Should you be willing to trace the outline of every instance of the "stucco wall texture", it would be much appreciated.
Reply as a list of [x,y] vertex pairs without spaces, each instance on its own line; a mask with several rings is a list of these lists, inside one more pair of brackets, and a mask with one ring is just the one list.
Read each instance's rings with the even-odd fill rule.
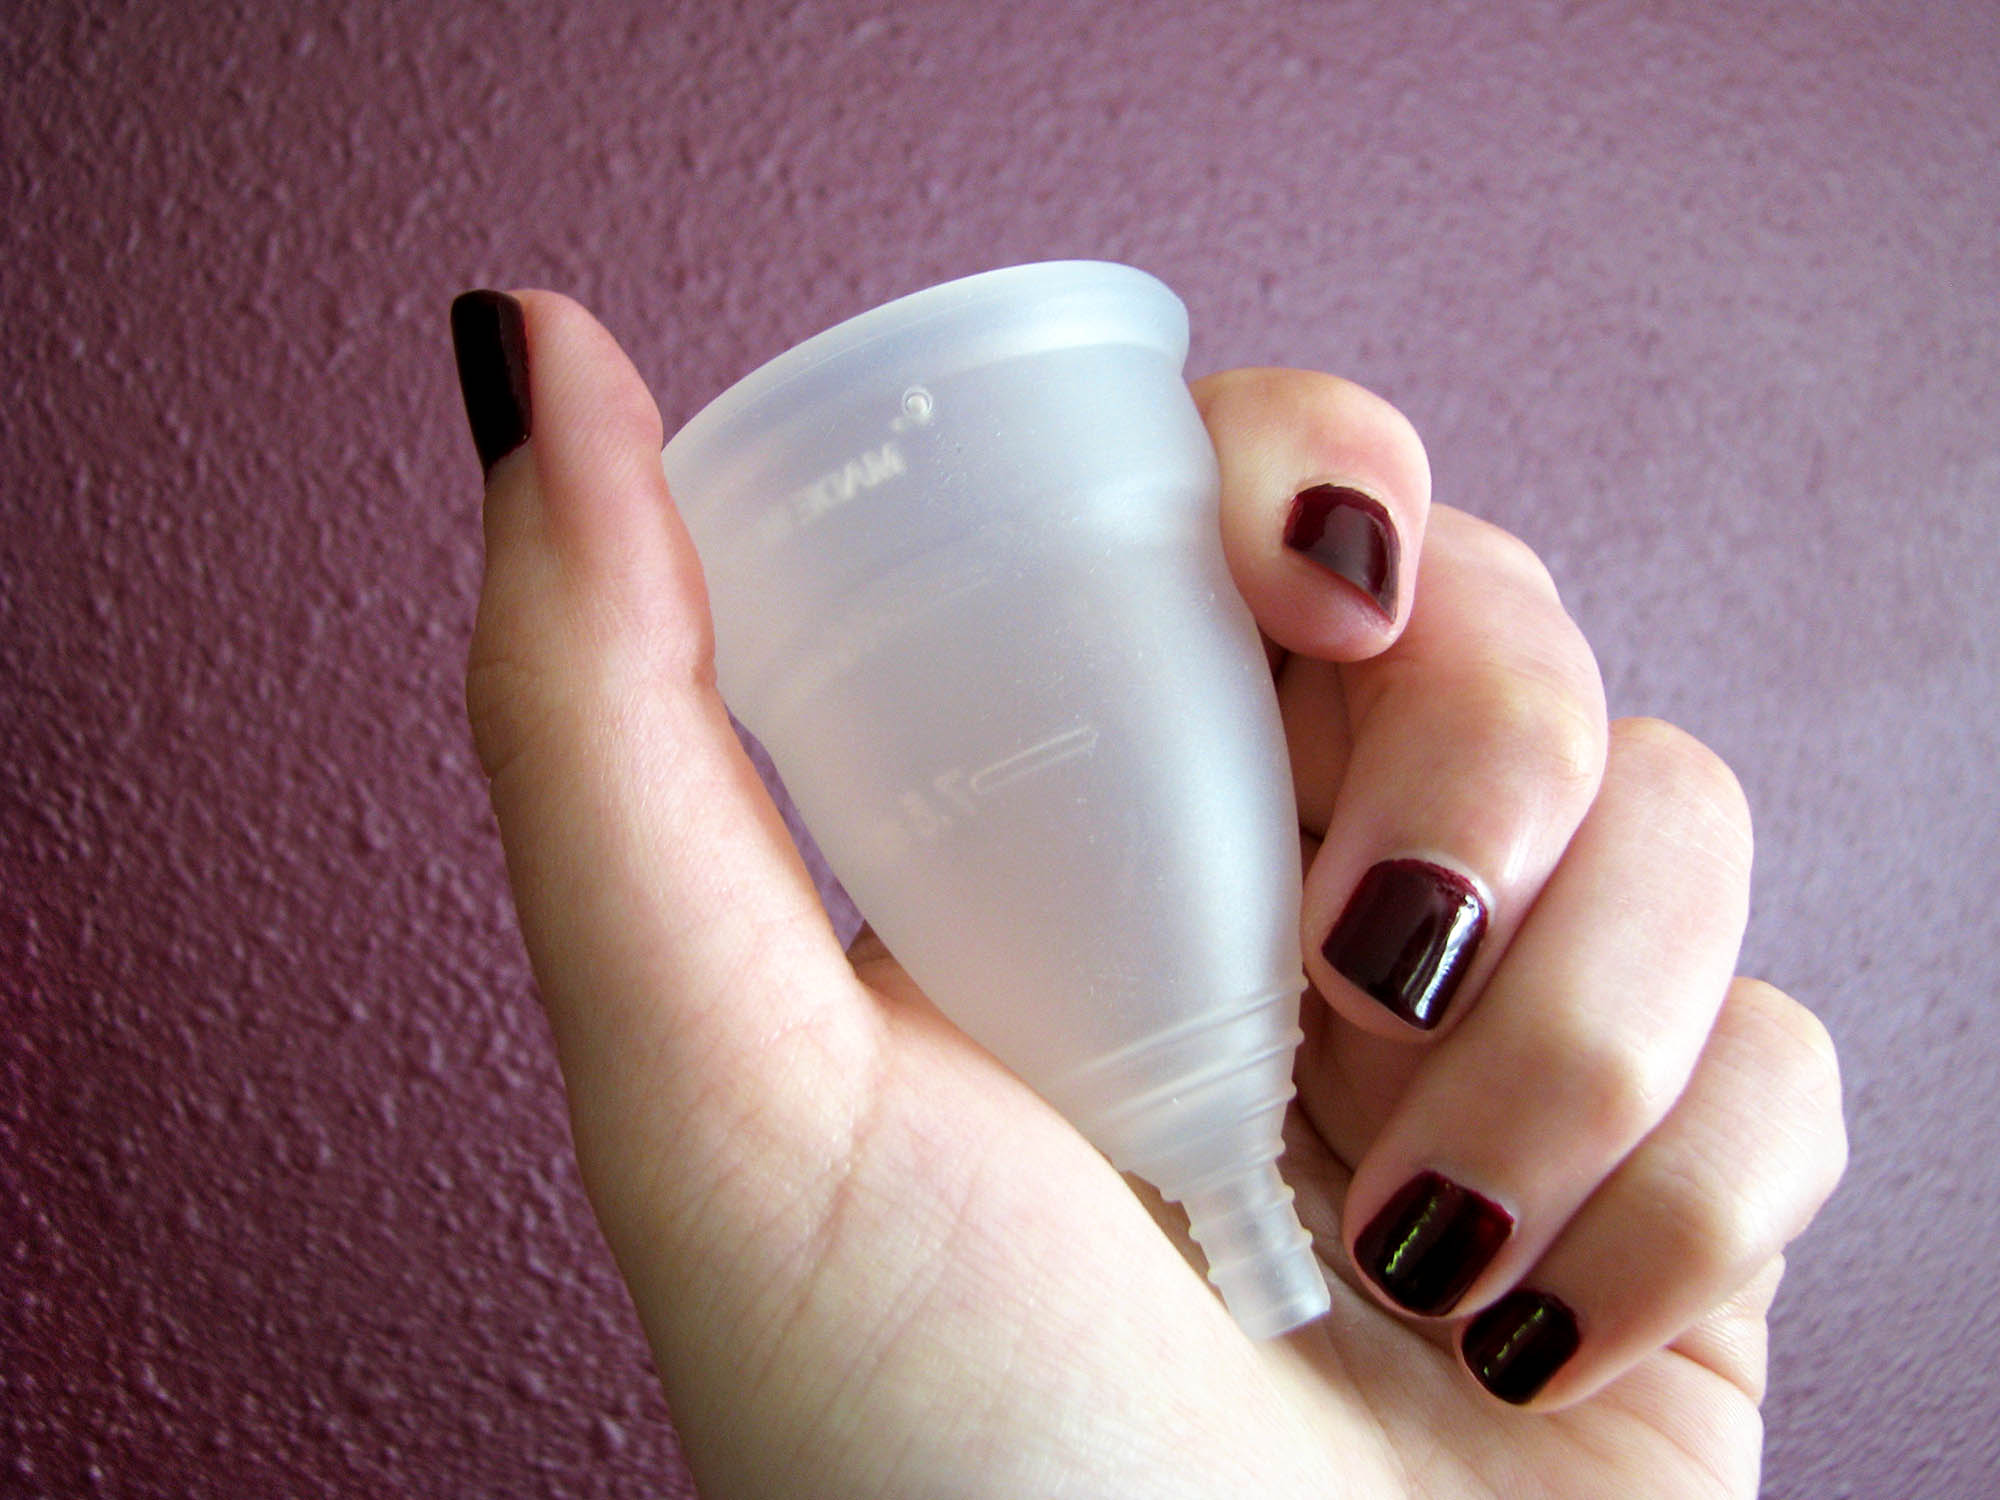
[[1542,550],[1602,656],[1614,709],[1677,718],[1735,762],[1760,815],[1761,862],[1746,964],[1813,1003],[1843,1045],[1855,1155],[1847,1187],[1797,1250],[1777,1312],[1766,1493],[1819,1499],[1988,1496],[2000,1453],[1995,1004],[2000,648],[2000,6],[1908,3],[1003,4],[16,4],[0,32],[0,432],[0,1493],[11,1495],[691,1495],[636,1323],[579,1192],[556,1078],[462,716],[459,680],[479,576],[478,475],[453,380],[444,308],[464,286],[552,284],[591,302],[633,351],[673,425],[756,360],[881,298],[991,265],[1067,254],[1126,259],[1160,273],[1192,307],[1196,371],[1258,361],[1338,369],[1399,401],[1428,437],[1440,496],[1517,529]]

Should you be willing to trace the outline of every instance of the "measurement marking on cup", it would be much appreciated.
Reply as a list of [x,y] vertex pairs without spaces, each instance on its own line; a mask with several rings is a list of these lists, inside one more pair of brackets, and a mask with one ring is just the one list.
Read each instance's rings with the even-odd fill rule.
[[980,801],[1015,783],[1092,752],[1100,737],[1094,726],[1086,725],[1062,731],[970,774],[957,767],[932,776],[928,790],[908,790],[898,798],[901,832],[928,843],[982,812]]
[[1064,731],[975,772],[968,779],[968,787],[975,796],[986,796],[1011,782],[1049,769],[1062,762],[1092,752],[1098,740],[1098,731],[1092,726],[1086,725]]

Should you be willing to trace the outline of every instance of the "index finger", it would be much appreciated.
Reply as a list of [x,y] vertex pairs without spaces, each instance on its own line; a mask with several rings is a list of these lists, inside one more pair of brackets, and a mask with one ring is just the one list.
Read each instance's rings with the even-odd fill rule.
[[1395,641],[1410,613],[1430,502],[1430,471],[1423,445],[1409,421],[1393,405],[1352,382],[1317,372],[1280,369],[1243,369],[1206,377],[1191,387],[1216,448],[1222,479],[1221,524],[1224,552],[1234,580],[1266,637],[1287,651],[1327,661],[1355,661],[1375,655]]

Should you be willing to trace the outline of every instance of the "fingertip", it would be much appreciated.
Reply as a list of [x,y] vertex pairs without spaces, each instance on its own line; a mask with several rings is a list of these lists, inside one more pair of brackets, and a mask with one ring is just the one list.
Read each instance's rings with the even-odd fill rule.
[[[665,434],[658,405],[633,362],[607,327],[581,303],[559,292],[530,288],[511,293],[522,309],[534,418],[525,485],[536,525],[519,529],[550,549],[576,613],[617,635],[643,640],[682,656],[696,677],[707,675],[710,640],[706,593],[697,556],[672,500],[660,459]],[[511,502],[495,493],[497,478],[489,486],[488,511]]]
[[579,466],[588,474],[608,463],[628,462],[646,473],[646,487],[665,490],[657,459],[664,440],[662,417],[647,385],[623,347],[601,321],[582,304],[559,292],[526,288],[511,294],[522,309],[536,419],[535,432],[545,477],[570,478]]
[[[647,385],[609,330],[579,302],[556,291],[532,289],[471,294],[453,307],[455,335],[462,305],[511,309],[523,428],[519,441],[488,464],[483,504],[485,564],[472,653],[476,701],[508,707],[524,697],[527,719],[539,723],[544,705],[521,687],[523,663],[534,667],[526,676],[554,689],[582,674],[619,673],[666,688],[713,689],[713,631],[700,564],[668,492],[660,458],[662,423]],[[510,736],[498,735],[502,758]],[[508,713],[481,717],[506,723]]]
[[1264,633],[1289,651],[1322,660],[1351,661],[1374,656],[1396,640],[1411,609],[1430,492],[1428,459],[1414,428],[1394,406],[1354,383],[1316,372],[1279,369],[1229,371],[1197,383],[1194,393],[1215,444],[1222,475],[1223,545],[1233,576]]
[[1309,971],[1337,1013],[1367,1032],[1408,1043],[1429,1043],[1448,1033],[1447,1018],[1459,1019],[1453,1003],[1478,960],[1490,923],[1494,897],[1485,881],[1459,863],[1440,855],[1397,854],[1378,860],[1353,879],[1338,916],[1312,946],[1318,951],[1308,961]]
[[458,295],[449,306],[449,322],[462,398],[482,472],[490,482],[495,466],[526,443],[532,426],[532,403],[527,364],[524,316],[520,301],[507,293],[477,288]]
[[1358,590],[1381,614],[1385,623],[1395,624],[1401,593],[1400,543],[1397,525],[1384,502],[1353,486],[1324,482],[1310,485],[1293,497],[1281,535],[1286,548]]
[[1517,1408],[1533,1404],[1574,1357],[1583,1342],[1579,1319],[1568,1303],[1550,1293],[1517,1287],[1473,1317],[1458,1336],[1460,1356],[1477,1383],[1493,1397]]

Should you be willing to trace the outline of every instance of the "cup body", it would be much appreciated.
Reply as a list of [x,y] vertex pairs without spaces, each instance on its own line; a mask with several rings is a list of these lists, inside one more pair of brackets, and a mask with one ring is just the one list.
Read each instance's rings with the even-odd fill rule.
[[[1297,1033],[1299,862],[1287,758],[1262,645],[1220,557],[1215,456],[1180,372],[1187,348],[1186,310],[1165,286],[1132,268],[1073,261],[987,273],[891,303],[795,348],[713,402],[666,446],[667,477],[700,553],[715,618],[719,683],[734,712],[762,740],[833,868],[889,947],[948,1016],[1052,1101],[1123,1168],[1156,1173],[1164,1142],[1203,1128],[1188,1112],[1241,1116],[1248,1089],[1281,1115]],[[1249,1068],[1257,1078],[1202,1094],[1174,1080]]]

